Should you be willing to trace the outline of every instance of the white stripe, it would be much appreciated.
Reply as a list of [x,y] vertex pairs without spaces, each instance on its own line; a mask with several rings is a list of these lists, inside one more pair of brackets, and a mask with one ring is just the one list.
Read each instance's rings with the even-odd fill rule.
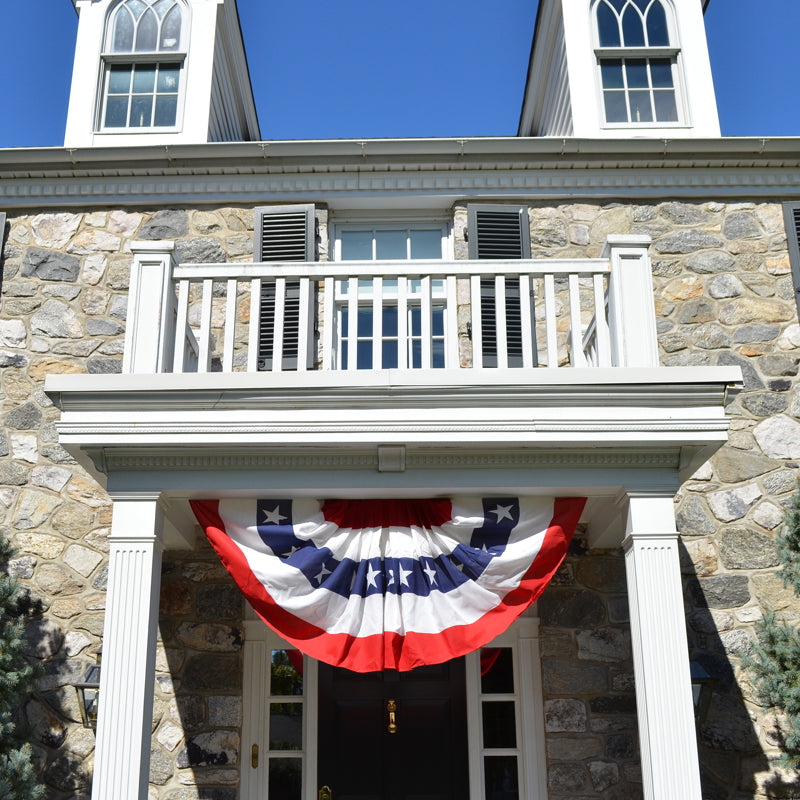
[[[234,499],[220,501],[219,511],[231,539],[241,550],[255,576],[279,605],[307,623],[324,629],[331,634],[342,633],[360,637],[384,633],[439,633],[453,626],[472,624],[501,603],[507,593],[516,588],[539,551],[553,513],[553,503],[551,498],[520,498],[520,518],[502,555],[494,558],[476,581],[469,581],[445,593],[434,591],[427,597],[409,593],[344,597],[323,588],[314,588],[300,571],[271,554],[252,523],[256,516],[256,499]],[[294,532],[297,538],[331,550],[336,559],[406,558],[433,557],[451,553],[459,543],[468,545],[474,529],[483,524],[483,506],[480,498],[453,499],[453,520],[428,531],[420,527],[354,531],[324,520],[319,501],[303,499],[293,501]]]

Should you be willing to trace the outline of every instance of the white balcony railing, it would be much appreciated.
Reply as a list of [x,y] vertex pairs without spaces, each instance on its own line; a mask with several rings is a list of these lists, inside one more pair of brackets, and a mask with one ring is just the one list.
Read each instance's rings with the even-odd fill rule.
[[658,364],[647,237],[610,237],[601,259],[498,261],[455,261],[175,264],[171,242],[135,242],[123,372],[171,372],[401,369],[653,366]]

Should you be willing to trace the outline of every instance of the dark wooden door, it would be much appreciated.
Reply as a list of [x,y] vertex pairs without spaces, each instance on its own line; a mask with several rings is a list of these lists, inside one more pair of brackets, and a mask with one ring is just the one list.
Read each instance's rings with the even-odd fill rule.
[[[447,663],[419,668],[410,672],[356,673],[322,664],[319,668],[319,726],[318,787],[330,786],[333,800],[463,800],[468,797],[466,714],[464,659],[458,659]],[[396,733],[389,733],[389,700],[396,702]]]

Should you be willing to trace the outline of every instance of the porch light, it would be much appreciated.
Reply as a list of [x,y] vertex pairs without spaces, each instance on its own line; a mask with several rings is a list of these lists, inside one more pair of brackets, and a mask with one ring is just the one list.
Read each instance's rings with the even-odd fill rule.
[[703,724],[707,717],[713,692],[716,682],[698,661],[690,661],[690,670],[694,710],[695,720],[697,725]]
[[97,715],[99,696],[102,651],[102,647],[96,652],[96,663],[88,665],[81,682],[75,684],[83,726],[95,730],[97,725]]

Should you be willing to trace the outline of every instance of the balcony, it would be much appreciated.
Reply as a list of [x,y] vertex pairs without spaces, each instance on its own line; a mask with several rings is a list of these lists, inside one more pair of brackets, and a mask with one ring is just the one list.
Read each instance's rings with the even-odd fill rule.
[[[175,264],[170,242],[140,242],[135,245],[123,373],[289,372],[437,369],[592,368],[657,365],[657,348],[646,237],[609,237],[602,259],[499,261],[411,261],[279,263]],[[161,308],[154,327],[152,308]]]

